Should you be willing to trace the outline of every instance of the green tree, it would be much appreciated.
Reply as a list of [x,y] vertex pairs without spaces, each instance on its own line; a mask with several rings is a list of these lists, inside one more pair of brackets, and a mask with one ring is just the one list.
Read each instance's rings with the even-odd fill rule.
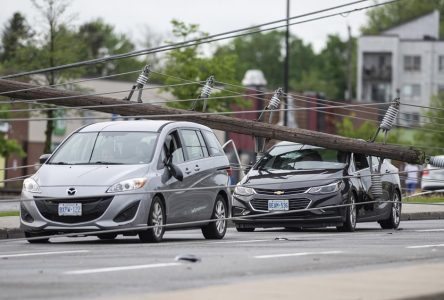
[[416,144],[426,147],[428,154],[435,155],[442,155],[443,151],[436,148],[444,148],[444,133],[442,133],[443,129],[444,109],[444,93],[441,93],[437,96],[432,97],[431,102],[431,106],[432,108],[425,111],[425,114],[428,118],[428,123],[423,126],[422,130],[417,132],[415,135]]
[[[102,19],[98,19],[83,24],[79,27],[78,34],[79,39],[86,48],[81,57],[82,60],[87,60],[104,57],[111,55],[120,54],[135,50],[135,44],[124,34],[116,34],[113,25],[105,23]],[[95,64],[91,66],[86,67],[86,75],[91,76],[99,76],[108,75],[114,73],[119,73],[136,70],[142,67],[144,63],[135,58],[125,58],[127,59],[116,60],[104,63]],[[124,76],[118,78],[120,79],[133,79],[134,75]]]
[[0,62],[4,63],[11,62],[16,56],[17,51],[21,48],[26,47],[29,41],[33,34],[24,16],[20,13],[16,12],[9,20],[3,31],[1,35]]
[[[238,60],[236,55],[227,53],[216,52],[213,56],[205,56],[202,51],[199,45],[189,47],[176,49],[171,51],[166,54],[166,63],[164,71],[167,75],[172,75],[176,77],[196,81],[205,81],[210,75],[214,75],[216,80],[221,82],[239,84],[236,80],[236,76],[235,71]],[[198,25],[192,24],[186,24],[176,20],[172,20],[174,38],[185,40],[204,36],[204,33],[200,31]],[[191,85],[164,88],[169,91],[179,99],[194,99],[198,97],[201,86]],[[222,111],[229,110],[231,102],[242,105],[245,103],[239,98],[230,99],[219,99],[209,100],[208,105],[208,110],[213,111]],[[187,109],[191,107],[191,102],[175,102],[169,103],[170,106]],[[216,97],[233,96],[232,92],[213,90],[212,96]],[[173,84],[182,83],[184,82],[173,77],[165,77],[165,84]],[[239,93],[243,92],[231,87],[229,89]]]
[[[26,154],[21,146],[17,141],[12,139],[8,139],[5,134],[5,133],[0,132],[0,156],[4,157],[6,159],[12,154],[16,154],[22,157],[26,155]],[[0,105],[0,118],[3,119],[8,118],[9,116],[8,110],[10,109],[10,105],[4,104],[5,105]]]
[[444,0],[403,0],[390,4],[381,6],[368,11],[367,13],[368,19],[368,23],[360,29],[365,34],[377,34],[385,30],[430,12],[436,9],[440,12],[440,32],[441,38],[444,38]]
[[[352,119],[353,115],[350,117],[344,117],[341,121],[336,123],[336,131],[338,135],[358,139],[369,140],[373,137],[376,132],[379,125],[373,122],[369,121],[360,122],[360,125],[357,125],[358,121]],[[415,142],[410,139],[408,133],[412,130],[408,130],[401,128],[395,128],[388,132],[386,143],[391,144],[411,145]],[[383,142],[384,138],[384,134],[380,132],[376,139],[376,142]]]

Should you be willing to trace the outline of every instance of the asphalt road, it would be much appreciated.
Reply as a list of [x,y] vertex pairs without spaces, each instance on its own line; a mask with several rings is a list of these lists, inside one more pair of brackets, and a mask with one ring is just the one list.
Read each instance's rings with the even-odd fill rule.
[[[381,230],[377,224],[358,224],[358,230],[353,233],[339,233],[331,228],[298,232],[290,232],[282,230],[258,230],[253,233],[237,233],[232,227],[223,241],[206,241],[198,230],[167,232],[163,244],[143,244],[133,237],[121,237],[114,241],[101,241],[94,237],[53,239],[51,244],[29,244],[25,241],[0,240],[0,299],[71,299],[116,298],[123,299],[127,296],[212,286],[272,279],[278,282],[290,277],[321,276],[328,274],[342,274],[346,272],[383,270],[388,267],[395,269],[405,267],[444,263],[444,220],[412,221],[401,223],[401,230]],[[202,261],[195,263],[175,261],[175,257],[184,254],[196,255]],[[443,277],[435,279],[442,283]]]

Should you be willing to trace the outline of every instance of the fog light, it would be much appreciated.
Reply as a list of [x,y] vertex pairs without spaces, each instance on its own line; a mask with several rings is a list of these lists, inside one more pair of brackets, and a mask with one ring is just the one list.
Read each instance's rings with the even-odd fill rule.
[[123,222],[131,220],[135,215],[139,206],[140,200],[129,205],[123,210],[113,219],[115,223],[116,222]]
[[34,222],[34,219],[21,202],[20,206],[21,216],[22,220],[28,223],[30,223]]

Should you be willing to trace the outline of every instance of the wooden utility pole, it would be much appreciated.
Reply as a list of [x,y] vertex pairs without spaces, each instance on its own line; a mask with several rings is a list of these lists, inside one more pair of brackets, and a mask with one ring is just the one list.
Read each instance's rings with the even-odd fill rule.
[[171,115],[162,119],[190,121],[202,124],[215,129],[277,140],[282,140],[301,143],[350,152],[354,152],[418,164],[422,164],[426,161],[424,152],[416,149],[378,143],[370,143],[365,141],[302,129],[287,127],[220,115],[206,115],[195,112],[159,106],[146,103],[141,104],[102,96],[85,96],[78,92],[64,91],[44,87],[27,91],[19,91],[25,89],[33,88],[37,86],[20,82],[5,80],[0,80],[0,92],[11,92],[6,95],[13,98],[27,100],[66,97],[62,99],[55,99],[39,100],[39,102],[69,107],[86,106],[101,106],[92,108],[97,111],[118,114],[124,116],[142,116]]

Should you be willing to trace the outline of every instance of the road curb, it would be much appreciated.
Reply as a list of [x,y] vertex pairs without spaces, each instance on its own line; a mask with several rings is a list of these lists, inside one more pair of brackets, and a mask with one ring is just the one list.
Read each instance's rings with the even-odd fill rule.
[[429,220],[444,219],[444,212],[417,212],[413,213],[402,213],[401,216],[401,221],[418,220]]
[[2,228],[4,229],[0,229],[0,239],[6,239],[21,238],[25,237],[23,232],[21,229],[17,228],[8,228],[6,229]]

